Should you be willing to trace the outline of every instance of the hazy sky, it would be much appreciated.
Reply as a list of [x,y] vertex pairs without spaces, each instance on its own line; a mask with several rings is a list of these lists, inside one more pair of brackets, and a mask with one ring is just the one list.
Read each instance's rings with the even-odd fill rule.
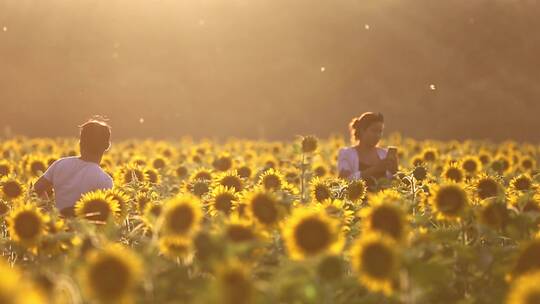
[[95,113],[109,116],[115,137],[237,136],[291,139],[298,134],[326,135],[338,132],[345,134],[349,120],[365,111],[381,111],[385,114],[387,131],[400,131],[406,135],[422,138],[475,138],[540,140],[540,5],[538,1],[480,0],[435,1],[431,0],[161,0],[113,0],[109,1],[69,0],[0,0],[0,128],[10,127],[15,133],[36,136],[77,135],[76,125]]

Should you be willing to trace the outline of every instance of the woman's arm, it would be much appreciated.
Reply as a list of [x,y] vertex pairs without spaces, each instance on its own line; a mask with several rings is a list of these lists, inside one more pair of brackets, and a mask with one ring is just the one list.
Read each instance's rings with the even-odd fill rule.
[[343,148],[339,150],[337,159],[338,161],[337,165],[338,177],[346,179],[350,179],[354,171],[351,165],[350,157],[348,156],[347,151],[347,150]]

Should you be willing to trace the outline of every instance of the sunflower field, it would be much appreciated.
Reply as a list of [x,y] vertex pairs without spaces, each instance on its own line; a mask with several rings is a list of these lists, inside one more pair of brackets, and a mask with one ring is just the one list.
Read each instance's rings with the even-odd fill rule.
[[103,156],[101,167],[114,178],[114,189],[86,193],[75,205],[75,218],[63,218],[55,208],[54,193],[49,193],[49,199],[39,198],[32,190],[33,183],[57,158],[78,155],[76,139],[14,137],[0,141],[0,303],[491,303],[540,303],[540,175],[537,169],[540,146],[511,142],[495,143],[479,141],[419,141],[393,134],[380,144],[399,146],[399,170],[394,179],[348,181],[337,177],[336,167],[338,150],[349,144],[343,137],[335,136],[325,139],[307,136],[286,142],[231,139],[226,141],[182,139],[177,141],[129,140],[114,142],[111,150]]

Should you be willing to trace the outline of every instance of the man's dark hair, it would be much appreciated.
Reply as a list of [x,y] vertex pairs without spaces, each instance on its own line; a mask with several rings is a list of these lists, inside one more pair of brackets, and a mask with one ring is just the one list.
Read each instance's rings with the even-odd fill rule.
[[86,122],[79,126],[80,130],[80,142],[81,150],[83,150],[91,153],[100,154],[104,153],[110,146],[111,128],[104,120],[92,118]]

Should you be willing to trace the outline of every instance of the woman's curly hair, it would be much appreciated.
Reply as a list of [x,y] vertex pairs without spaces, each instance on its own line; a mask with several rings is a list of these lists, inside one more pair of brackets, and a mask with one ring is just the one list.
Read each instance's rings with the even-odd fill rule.
[[351,136],[351,142],[355,143],[359,141],[361,132],[365,130],[374,123],[379,122],[384,122],[384,118],[382,113],[378,112],[366,112],[361,115],[352,119],[349,125],[349,128]]

